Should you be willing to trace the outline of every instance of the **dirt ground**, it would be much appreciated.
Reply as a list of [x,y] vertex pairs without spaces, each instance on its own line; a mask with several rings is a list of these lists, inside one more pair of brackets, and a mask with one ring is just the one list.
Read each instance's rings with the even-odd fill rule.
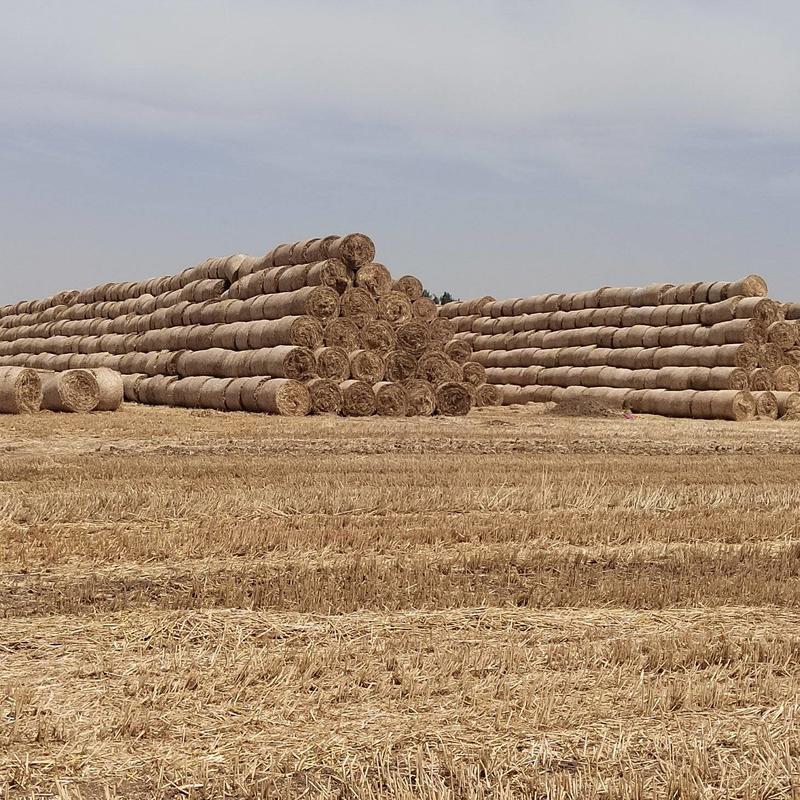
[[557,416],[541,406],[480,410],[465,418],[400,419],[283,418],[129,406],[119,413],[0,418],[0,798],[575,798],[749,798],[800,798],[800,422],[744,423]]

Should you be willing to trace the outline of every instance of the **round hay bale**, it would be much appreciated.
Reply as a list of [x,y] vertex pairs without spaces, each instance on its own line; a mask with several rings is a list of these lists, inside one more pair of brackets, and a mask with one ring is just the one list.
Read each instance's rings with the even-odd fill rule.
[[794,347],[797,342],[798,328],[793,322],[785,321],[778,321],[772,323],[767,329],[767,342],[778,346],[784,350],[788,350]]
[[198,408],[200,401],[200,393],[204,384],[211,379],[209,376],[194,376],[186,378],[182,378],[176,381],[173,385],[173,396],[175,405],[179,407],[194,408]]
[[774,370],[773,374],[775,385],[775,389],[780,392],[787,392],[791,393],[800,391],[800,371],[797,367],[790,365],[783,365]]
[[415,277],[408,274],[397,279],[391,287],[395,290],[403,293],[413,302],[423,297],[423,288],[422,283]]
[[475,394],[475,406],[479,408],[501,406],[503,403],[503,397],[500,389],[496,386],[487,383],[477,387]]
[[391,291],[386,294],[381,296],[377,300],[377,314],[380,319],[386,320],[393,324],[398,325],[412,319],[413,315],[411,302],[403,292]]
[[383,381],[378,383],[373,386],[373,390],[375,397],[375,403],[376,413],[380,416],[403,417],[407,416],[408,410],[408,398],[406,392],[400,383],[390,382]]
[[[160,375],[144,379],[138,386],[138,402],[151,405],[158,405],[171,406],[175,405],[174,392],[174,386],[179,379],[174,376],[166,376]],[[126,391],[126,399],[130,399],[127,395]]]
[[415,358],[407,352],[398,350],[393,350],[386,354],[384,359],[385,367],[385,376],[388,381],[399,382],[412,379],[417,370],[417,362]]
[[789,350],[784,353],[784,357],[787,364],[797,367],[800,367],[800,347],[796,347]]
[[366,382],[371,386],[382,381],[385,375],[385,363],[383,358],[378,354],[368,350],[361,349],[353,351],[349,354],[350,368],[350,373],[353,379]]
[[340,314],[339,295],[327,286],[302,287],[296,291],[277,294],[267,295],[251,308],[251,313],[259,312],[260,318],[274,320],[290,316],[309,316],[319,320],[324,323]]
[[327,248],[327,257],[340,259],[346,266],[356,270],[363,265],[372,262],[375,256],[375,245],[369,237],[360,233],[352,233],[330,241]]
[[743,421],[753,419],[756,414],[756,399],[750,392],[724,391],[699,393],[708,397],[708,404],[709,412],[706,418],[736,421]]
[[768,326],[779,320],[780,314],[780,308],[776,302],[765,297],[743,297],[738,302],[735,313],[737,319],[746,319],[750,318],[760,320]]
[[724,301],[712,303],[702,307],[700,314],[700,322],[704,325],[709,326],[730,321],[736,318],[736,310],[741,298],[732,298]]
[[342,347],[346,352],[360,348],[360,329],[351,317],[339,317],[328,322],[324,330],[324,339],[325,345],[333,347]]
[[451,320],[440,317],[430,322],[428,327],[430,338],[432,343],[440,344],[442,346],[446,345],[456,334],[456,329]]
[[478,363],[472,362],[467,362],[462,367],[462,375],[465,382],[477,387],[486,383],[486,371],[484,366]]
[[299,264],[288,267],[281,272],[277,282],[277,292],[287,292],[299,290],[307,285],[307,280],[311,265],[309,264]]
[[317,374],[323,378],[332,379],[339,383],[350,378],[350,363],[347,351],[340,347],[333,346],[317,348],[314,352],[317,364]]
[[785,363],[784,353],[781,347],[775,344],[766,343],[760,346],[758,350],[758,365],[762,368],[773,371]]
[[466,341],[462,339],[453,339],[444,346],[444,353],[457,364],[462,365],[469,359],[473,352],[472,346]]
[[67,371],[46,376],[43,381],[43,407],[50,411],[83,413],[93,411],[97,406],[100,399],[100,390],[97,379],[93,373],[87,370],[67,370]]
[[358,287],[349,287],[341,296],[341,315],[345,317],[357,317],[375,318],[378,313],[377,305],[376,301],[369,292],[362,288]]
[[760,276],[753,274],[745,277],[737,281],[729,283],[724,291],[725,297],[728,298],[736,296],[740,296],[745,298],[754,297],[766,297],[768,293],[768,289],[767,282]]
[[119,409],[123,402],[124,398],[124,387],[121,374],[119,372],[105,368],[98,368],[92,370],[99,389],[99,399],[97,404],[95,410],[106,412],[115,411]]
[[745,343],[760,345],[766,342],[767,323],[762,320],[754,318],[738,318],[731,321],[714,325],[707,329],[709,333],[709,344],[714,345]]
[[254,351],[249,355],[251,368],[254,375],[303,381],[317,376],[317,361],[313,352],[308,348],[284,345]]
[[222,348],[225,342],[231,339],[223,334],[224,324],[213,324],[211,325],[191,325],[178,330],[175,339],[171,340],[169,349],[174,350],[185,349],[195,351],[207,350],[213,348]]
[[750,388],[750,383],[748,371],[744,369],[736,367],[714,367],[709,369],[706,377],[704,386],[693,386],[692,388],[701,388],[705,390],[727,390],[748,391]]
[[800,393],[790,392],[773,392],[778,406],[779,418],[784,419],[800,419]]
[[249,381],[261,379],[245,378],[233,378],[228,384],[225,390],[224,404],[225,406],[224,410],[228,412],[240,412],[246,410],[242,402],[242,391]]
[[235,323],[221,324],[214,327],[213,336],[214,346],[229,350],[236,350],[237,339],[241,342],[243,335],[246,341],[249,337],[249,330],[248,323],[240,323]]
[[406,393],[407,399],[407,416],[431,416],[435,412],[436,404],[436,399],[433,387],[428,381],[413,378],[402,381],[402,385]]
[[390,272],[384,265],[376,263],[371,263],[360,267],[356,273],[354,282],[356,286],[364,289],[370,293],[373,297],[378,297],[392,291],[392,278]]
[[[258,349],[283,345],[290,345],[314,349],[322,343],[324,329],[320,321],[309,316],[289,316],[275,320],[260,320],[249,323],[248,345],[250,349]],[[327,324],[329,326],[337,320],[333,320]]]
[[450,381],[439,384],[435,389],[437,413],[446,416],[463,416],[468,414],[472,407],[474,394],[466,384],[459,382]]
[[[416,366],[416,376],[431,383],[435,386],[450,382],[459,382],[462,378],[462,368],[444,353],[437,351],[430,351],[422,355],[418,360]],[[480,368],[480,364],[475,365]]]
[[204,383],[199,393],[198,404],[200,408],[222,411],[226,410],[225,400],[227,388],[234,379],[230,378],[211,378]]
[[[383,355],[394,349],[398,346],[398,336],[390,323],[384,320],[375,319],[368,322],[364,327],[361,333],[361,342],[364,349],[371,350]],[[424,334],[427,342],[427,328],[425,328]]]
[[269,413],[284,416],[307,416],[311,410],[311,398],[308,388],[298,381],[285,379],[271,379],[253,378],[243,382],[241,393],[241,403],[245,410],[255,412]]
[[779,414],[778,403],[775,395],[770,391],[758,391],[753,393],[756,403],[756,417],[764,419],[778,419]]
[[328,237],[308,239],[300,243],[303,248],[304,261],[311,263],[324,260],[328,257],[328,253],[332,242],[336,241],[339,237],[334,235]]
[[339,385],[342,393],[342,411],[344,415],[361,417],[374,415],[376,410],[374,393],[370,384],[360,380],[348,380]]
[[36,370],[20,367],[8,366],[0,368],[0,413],[9,414],[25,414],[38,412],[41,408],[43,399],[42,382]]
[[315,414],[339,414],[342,408],[343,401],[342,392],[338,383],[334,380],[326,378],[316,378],[305,383],[310,393],[312,405],[312,412]]
[[124,374],[123,380],[125,395],[125,400],[129,402],[138,403],[143,402],[140,398],[139,392],[148,378],[142,374]]
[[[220,348],[211,348],[206,350],[196,351],[186,351],[180,354],[175,360],[176,374],[180,377],[234,377],[226,375],[226,370],[230,351]],[[161,367],[155,368],[161,373]],[[140,371],[149,372],[148,368]]]
[[438,312],[436,304],[429,298],[423,296],[412,301],[412,313],[415,319],[425,322],[429,322],[433,320],[437,317]]
[[344,263],[337,259],[327,259],[323,261],[311,264],[306,279],[307,285],[312,286],[320,285],[328,287],[341,294],[354,283],[350,272]]
[[773,374],[769,369],[760,368],[751,372],[749,377],[751,390],[755,392],[764,391],[772,391],[776,388]]
[[422,322],[418,321],[410,321],[399,324],[396,330],[396,341],[397,349],[403,350],[413,355],[418,356],[430,348],[431,340],[429,326]]

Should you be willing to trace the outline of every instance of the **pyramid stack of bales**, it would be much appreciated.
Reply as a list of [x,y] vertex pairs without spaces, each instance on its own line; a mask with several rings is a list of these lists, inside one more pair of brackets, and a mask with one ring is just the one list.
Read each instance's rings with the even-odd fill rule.
[[500,388],[504,404],[592,398],[617,408],[666,416],[732,420],[796,415],[800,402],[800,305],[783,305],[768,298],[765,280],[754,275],[733,282],[656,284],[640,288],[604,288],[571,294],[552,294],[501,301],[486,297],[471,301],[447,303],[439,313],[457,328],[452,350],[462,344],[470,362],[483,366],[488,383]]
[[394,280],[387,267],[375,262],[375,244],[364,234],[348,234],[279,245],[262,257],[239,255],[212,259],[175,275],[138,282],[108,283],[80,292],[64,292],[45,300],[23,302],[0,309],[0,366],[23,367],[55,373],[81,369],[108,368],[122,374],[126,399],[139,403],[235,411],[253,411],[296,416],[312,412],[364,416],[375,414],[394,416],[468,413],[474,404],[501,403],[499,389],[485,386],[485,371],[447,354],[455,326],[438,316],[435,304],[424,295],[421,283],[410,275]]

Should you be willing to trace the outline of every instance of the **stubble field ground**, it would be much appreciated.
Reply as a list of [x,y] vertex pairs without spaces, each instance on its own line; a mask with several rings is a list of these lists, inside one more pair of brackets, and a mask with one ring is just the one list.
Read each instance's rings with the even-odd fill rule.
[[800,423],[728,423],[685,420],[557,417],[538,407],[483,410],[463,419],[289,419],[131,406],[116,414],[0,417],[0,797],[17,798],[581,798],[800,798]]

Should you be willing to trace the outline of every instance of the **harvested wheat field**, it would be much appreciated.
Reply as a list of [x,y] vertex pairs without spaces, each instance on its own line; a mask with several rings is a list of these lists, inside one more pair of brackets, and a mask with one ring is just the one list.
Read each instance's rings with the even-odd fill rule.
[[468,417],[285,418],[128,404],[115,413],[0,417],[4,453],[0,468],[0,798],[529,798],[631,800],[638,798],[791,798],[800,796],[800,427],[792,421],[723,422],[598,413],[589,419],[540,405],[476,408]]

